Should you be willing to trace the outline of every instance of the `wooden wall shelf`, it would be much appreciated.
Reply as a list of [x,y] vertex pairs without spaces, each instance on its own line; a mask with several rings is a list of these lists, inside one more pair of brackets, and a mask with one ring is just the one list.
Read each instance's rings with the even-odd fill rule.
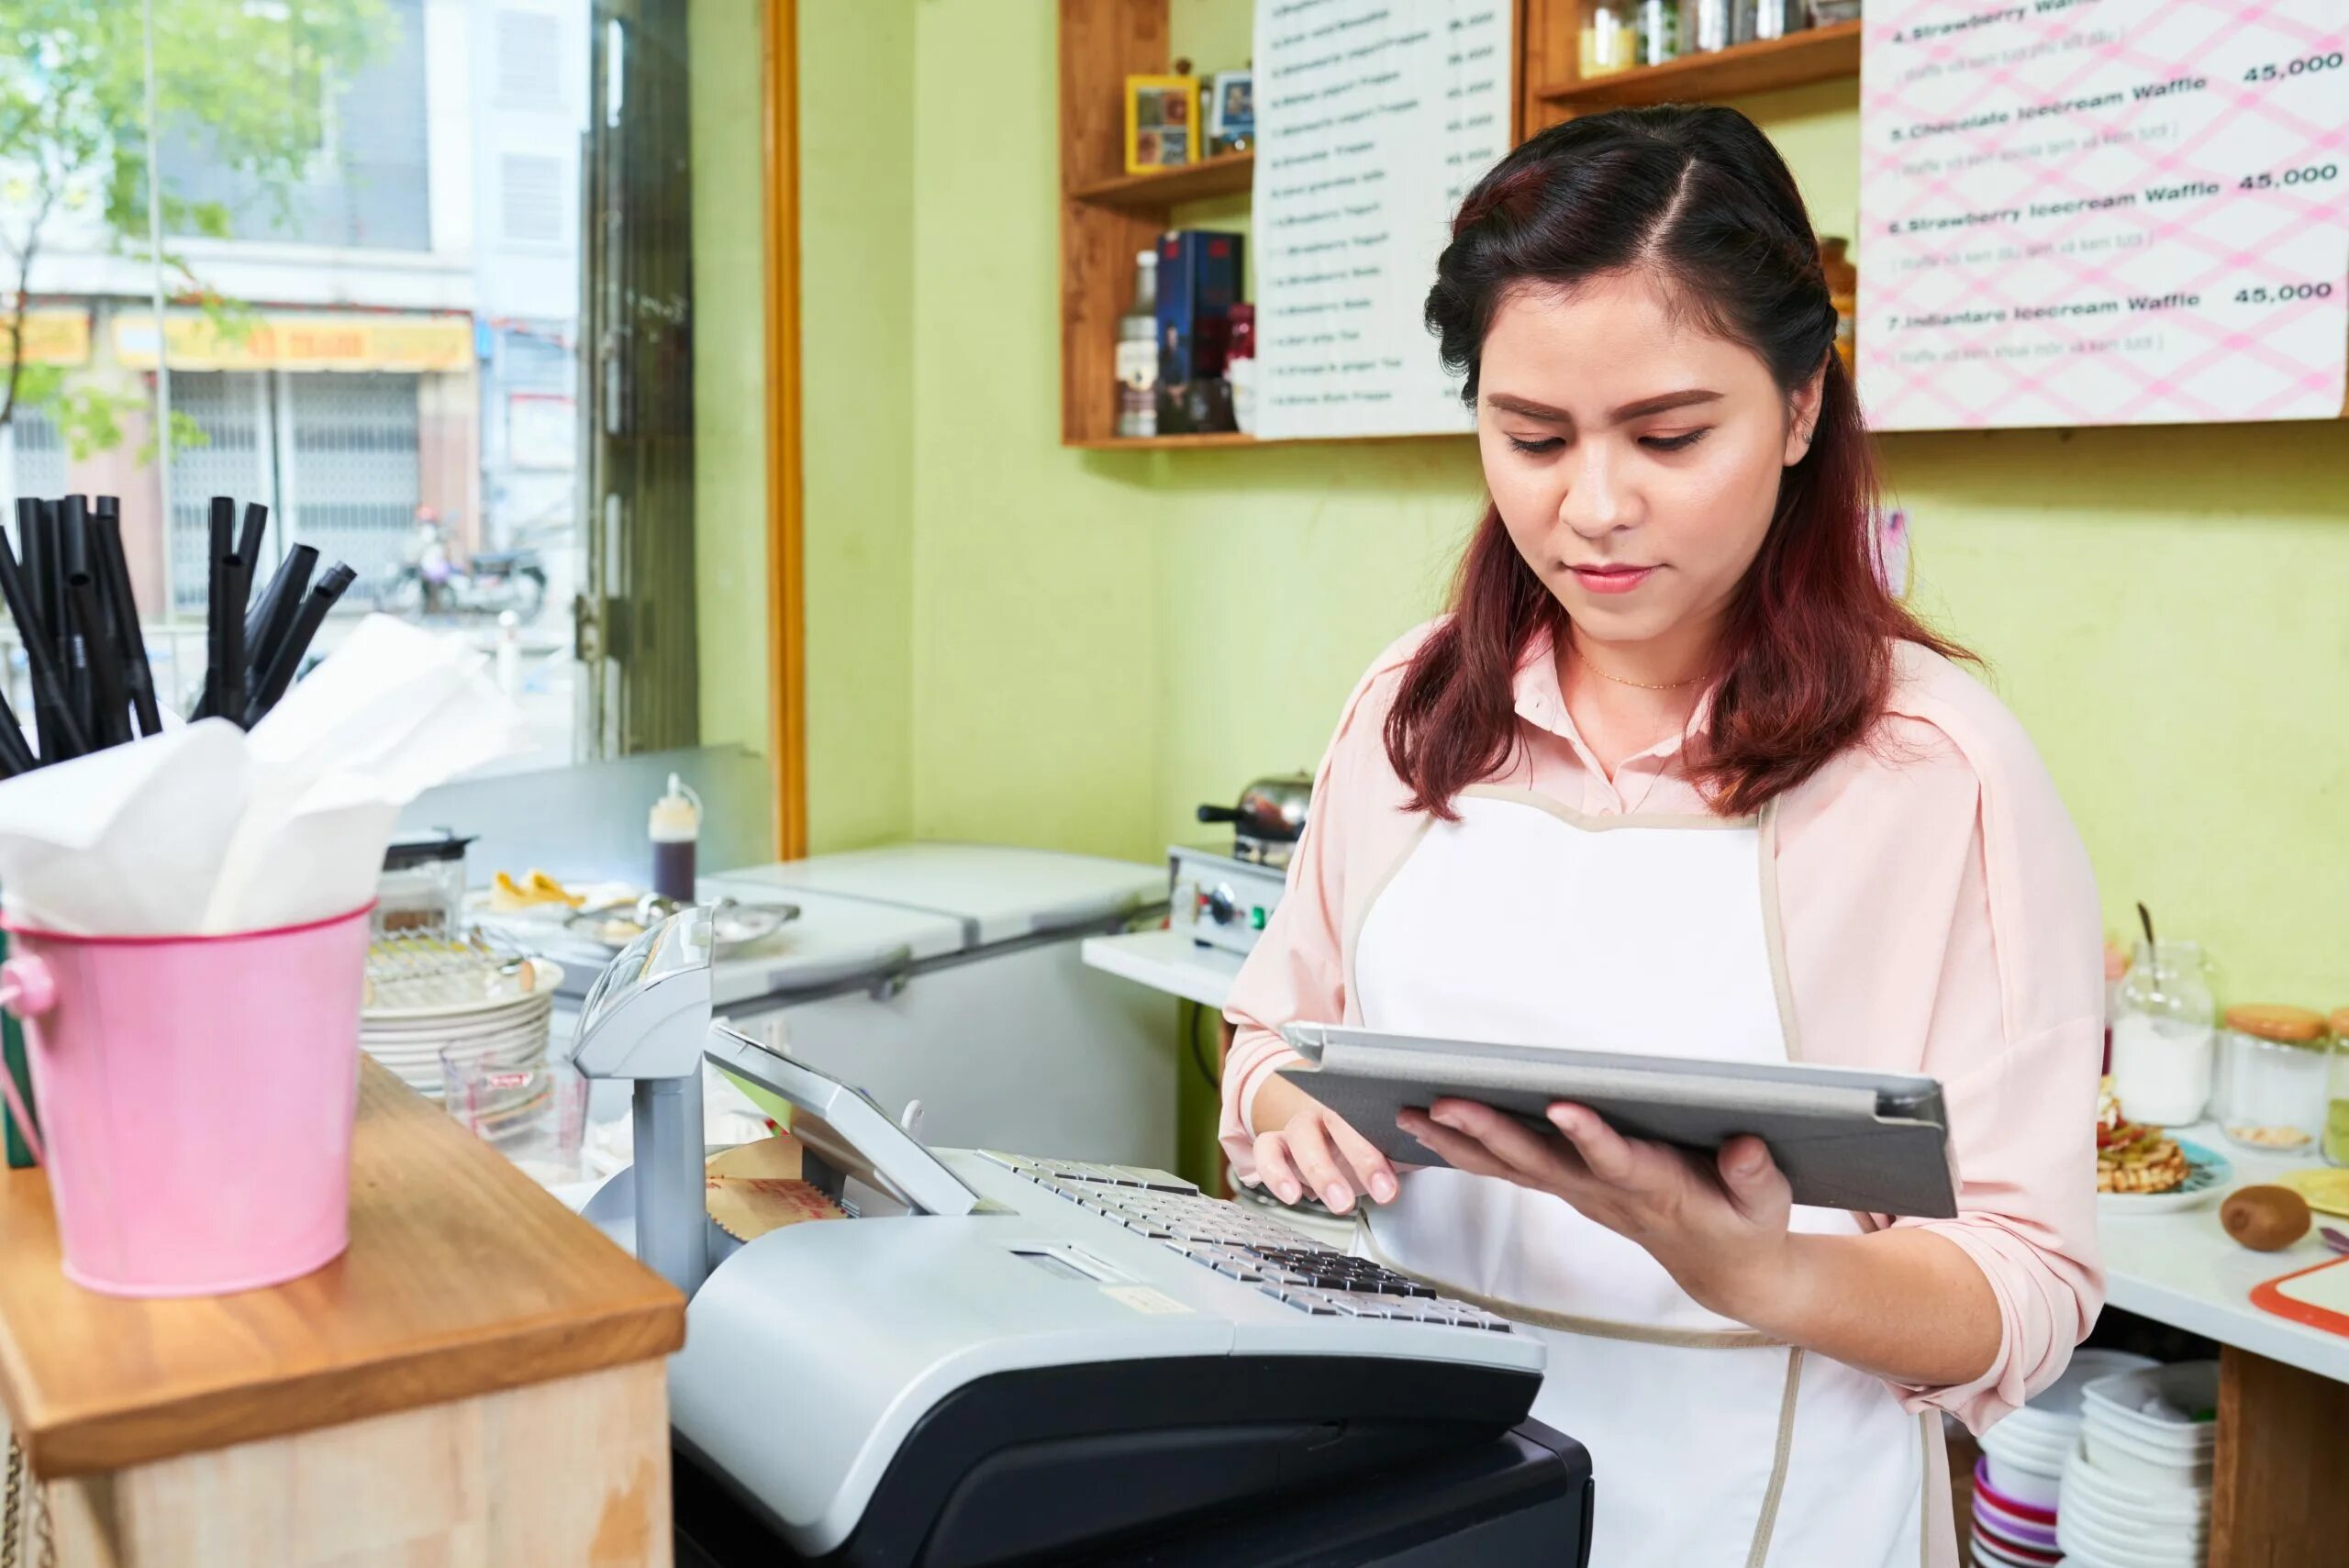
[[1159,212],[1176,204],[1250,193],[1252,182],[1253,152],[1241,152],[1214,158],[1189,166],[1139,174],[1123,174],[1078,187],[1069,194],[1078,201],[1137,212]]
[[[1133,295],[1136,253],[1153,247],[1173,206],[1251,192],[1254,154],[1232,154],[1174,171],[1130,175],[1123,167],[1123,79],[1129,74],[1163,74],[1170,69],[1169,0],[1058,0],[1059,101],[1063,323],[1062,445],[1089,450],[1232,450],[1274,444],[1239,434],[1118,439],[1114,364],[1119,318]],[[1512,83],[1520,139],[1564,117],[1624,105],[1709,101],[1857,76],[1863,24],[1852,22],[1598,78],[1576,79],[1581,0],[1513,0],[1520,29]]]
[[1551,81],[1537,90],[1540,99],[1575,113],[1620,106],[1681,102],[1706,102],[1858,76],[1864,22],[1854,20],[1799,32],[1783,39],[1747,44],[1711,53],[1687,56],[1655,66],[1636,68],[1607,75]]
[[1250,447],[1268,444],[1251,435],[1233,432],[1145,437],[1112,437],[1066,439],[1063,445],[1089,450],[1170,450]]

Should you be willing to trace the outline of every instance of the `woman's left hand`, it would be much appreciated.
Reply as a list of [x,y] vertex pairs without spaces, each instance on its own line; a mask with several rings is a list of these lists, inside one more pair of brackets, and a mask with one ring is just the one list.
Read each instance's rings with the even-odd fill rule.
[[1444,1098],[1424,1114],[1408,1110],[1397,1119],[1400,1128],[1459,1169],[1558,1195],[1588,1218],[1642,1245],[1702,1307],[1747,1323],[1774,1320],[1796,1268],[1789,1242],[1790,1187],[1759,1138],[1731,1139],[1709,1162],[1666,1145],[1622,1137],[1586,1106],[1561,1101],[1547,1109],[1553,1137],[1486,1105]]

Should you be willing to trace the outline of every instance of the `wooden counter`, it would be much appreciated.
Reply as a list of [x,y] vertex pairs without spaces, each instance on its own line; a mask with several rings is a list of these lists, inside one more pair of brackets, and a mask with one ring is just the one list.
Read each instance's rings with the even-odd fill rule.
[[684,1299],[440,1110],[366,1060],[354,1140],[350,1251],[322,1270],[278,1287],[218,1297],[150,1301],[96,1296],[64,1279],[47,1183],[38,1170],[0,1175],[0,1403],[50,1507],[61,1568],[88,1564],[373,1564],[666,1563],[671,1560],[664,1357],[684,1342]]

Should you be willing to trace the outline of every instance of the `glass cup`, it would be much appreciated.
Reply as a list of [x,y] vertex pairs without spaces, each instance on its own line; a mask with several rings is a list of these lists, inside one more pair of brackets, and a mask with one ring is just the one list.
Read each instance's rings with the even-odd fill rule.
[[444,1108],[540,1184],[551,1187],[578,1181],[584,1175],[582,1156],[588,1102],[588,1082],[567,1062],[556,1061],[511,1065],[441,1052]]
[[2155,945],[2140,941],[2113,1006],[2110,1073],[2122,1114],[2132,1120],[2164,1126],[2190,1124],[2200,1118],[2214,1088],[2216,1007],[2210,983],[2209,964],[2198,942],[2165,940]]

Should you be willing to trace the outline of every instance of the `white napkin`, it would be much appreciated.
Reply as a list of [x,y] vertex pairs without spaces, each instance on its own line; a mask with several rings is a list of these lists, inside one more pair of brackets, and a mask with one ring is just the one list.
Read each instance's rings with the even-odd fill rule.
[[0,896],[10,917],[29,926],[74,934],[150,934],[198,930],[222,856],[247,801],[249,765],[245,735],[226,719],[209,719],[28,773],[0,784]]
[[370,902],[399,809],[425,788],[531,745],[523,716],[484,675],[486,655],[384,617],[370,616],[248,736],[225,720],[208,720],[0,783],[0,891],[10,917],[34,927],[86,935],[208,934],[273,929],[344,914]]

